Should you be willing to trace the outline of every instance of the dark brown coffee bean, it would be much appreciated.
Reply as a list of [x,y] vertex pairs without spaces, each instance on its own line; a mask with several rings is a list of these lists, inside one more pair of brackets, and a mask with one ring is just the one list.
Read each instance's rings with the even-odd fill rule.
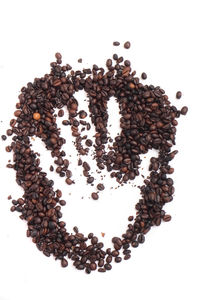
[[91,147],[93,143],[92,142],[90,139],[87,139],[85,143],[87,145],[85,146]]
[[98,272],[102,272],[100,273],[105,272],[106,272],[105,268],[100,268],[99,267]]
[[94,200],[98,200],[99,197],[97,193],[93,192],[91,195],[92,199]]
[[5,135],[2,135],[1,137],[4,142],[7,138]]
[[181,91],[178,91],[176,94],[176,98],[179,99],[183,96],[182,95]]
[[144,80],[148,79],[147,78],[147,74],[143,72],[141,75],[141,78]]
[[63,267],[67,267],[68,265],[68,261],[67,260],[63,258],[61,261],[61,266]]
[[102,184],[98,184],[97,187],[98,190],[101,191],[105,189],[104,185]]
[[91,170],[90,169],[90,167],[88,163],[87,162],[83,162],[83,168],[87,171]]
[[62,59],[62,55],[61,54],[57,52],[55,55],[56,59],[58,60]]
[[168,222],[171,220],[171,216],[170,215],[166,215],[163,217],[163,221]]
[[145,239],[145,238],[144,234],[140,234],[138,237],[138,242],[140,243],[144,243]]
[[59,202],[61,206],[65,206],[66,205],[66,201],[64,200],[60,200]]
[[96,263],[92,263],[90,264],[90,268],[92,271],[96,270],[97,266]]
[[124,43],[124,47],[125,49],[129,49],[131,45],[129,41],[128,41]]
[[128,219],[128,221],[133,221],[134,217],[133,219],[133,216],[129,216]]
[[58,115],[59,117],[63,117],[64,115],[64,110],[61,109],[58,111]]
[[181,113],[182,115],[186,115],[188,111],[188,107],[184,106],[183,108],[182,106]]
[[88,177],[87,179],[87,183],[91,183],[90,184],[94,181],[94,177]]
[[7,136],[11,136],[13,133],[14,132],[10,129],[9,128],[6,132]]
[[111,264],[108,263],[104,265],[104,268],[107,270],[111,270],[112,268]]
[[115,46],[119,46],[121,44],[117,41],[114,41],[113,44]]
[[74,182],[69,178],[68,178],[65,180],[68,185],[70,185]]
[[122,260],[122,258],[120,257],[115,257],[115,261],[116,263],[120,263]]

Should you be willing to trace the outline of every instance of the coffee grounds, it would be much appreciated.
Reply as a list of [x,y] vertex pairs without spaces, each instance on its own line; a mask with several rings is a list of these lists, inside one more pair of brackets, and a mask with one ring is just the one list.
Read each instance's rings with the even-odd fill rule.
[[[16,211],[20,213],[20,218],[28,223],[27,237],[31,237],[38,249],[48,257],[52,255],[61,261],[61,267],[68,267],[67,259],[71,259],[78,270],[84,270],[88,274],[95,270],[103,273],[112,269],[111,263],[113,259],[117,264],[122,261],[122,255],[126,261],[131,257],[131,247],[135,248],[144,243],[147,232],[154,226],[159,226],[162,221],[168,222],[172,218],[163,211],[164,205],[173,200],[174,189],[173,181],[168,175],[172,174],[174,170],[169,164],[178,151],[170,151],[175,144],[176,126],[178,125],[177,118],[187,113],[188,108],[184,107],[180,110],[171,104],[164,90],[157,86],[142,84],[131,67],[131,62],[114,53],[113,59],[107,59],[105,69],[94,64],[92,68],[75,71],[69,64],[61,65],[62,57],[60,53],[56,53],[56,62],[51,62],[51,72],[41,78],[37,78],[22,88],[14,114],[15,118],[10,121],[11,128],[7,133],[12,134],[12,144],[6,147],[7,152],[13,151],[13,164],[9,164],[16,172],[16,181],[24,190],[23,197],[12,201],[11,211]],[[112,238],[113,248],[104,249],[103,243],[91,232],[86,237],[74,226],[74,234],[67,231],[66,224],[62,219],[61,207],[67,203],[62,199],[62,191],[53,189],[54,183],[41,168],[39,155],[31,149],[31,138],[38,137],[42,140],[54,159],[56,173],[63,177],[68,185],[75,184],[72,172],[69,168],[70,159],[61,148],[67,142],[61,135],[56,122],[55,109],[59,109],[58,116],[64,116],[63,106],[69,111],[69,119],[62,121],[63,125],[70,126],[72,135],[76,139],[75,146],[80,156],[86,156],[89,149],[84,147],[82,141],[86,139],[84,143],[88,147],[94,146],[94,154],[99,170],[106,169],[110,174],[111,178],[115,178],[120,184],[133,180],[138,176],[141,160],[139,155],[147,153],[151,149],[157,150],[158,156],[151,158],[149,168],[150,174],[144,181],[141,191],[141,198],[136,205],[136,217],[130,216],[126,232],[120,237]],[[107,127],[108,115],[107,105],[110,97],[114,97],[119,106],[121,132],[113,141],[108,153],[105,146],[110,140]],[[84,89],[89,100],[90,121],[94,124],[96,132],[94,142],[81,135],[80,125],[90,130],[91,125],[84,120],[88,114],[84,111],[79,111],[79,103],[73,94]],[[90,175],[90,167],[88,163],[79,159],[78,164],[82,168],[88,184],[92,184],[95,178]],[[98,193],[105,189],[104,185],[97,184]],[[94,200],[98,200],[99,196],[95,191],[91,195]],[[130,48],[130,41],[123,44],[126,49]],[[147,79],[146,73],[142,73],[142,78]],[[114,43],[115,47],[119,45],[118,41]],[[51,166],[49,170],[53,171],[55,167]],[[176,98],[180,98],[180,93]],[[1,136],[4,141],[5,136]]]

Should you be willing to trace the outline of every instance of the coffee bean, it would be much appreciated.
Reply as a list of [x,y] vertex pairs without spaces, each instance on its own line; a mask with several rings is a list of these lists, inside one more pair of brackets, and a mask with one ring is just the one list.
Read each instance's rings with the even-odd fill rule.
[[97,193],[93,192],[91,195],[93,200],[98,200],[99,197]]
[[130,222],[133,221],[134,217],[133,219],[133,216],[129,216],[128,218],[128,222],[129,220]]
[[34,113],[33,116],[34,121],[35,120],[39,120],[41,117],[39,113]]
[[105,189],[104,185],[102,184],[98,184],[97,187],[98,190],[101,191]]
[[1,137],[4,142],[7,138],[5,135],[2,135]]
[[125,49],[129,49],[131,45],[129,41],[128,41],[124,43],[124,47]]
[[68,265],[68,261],[67,260],[63,258],[61,261],[61,266],[63,267],[67,267]]
[[57,60],[58,60],[62,59],[62,55],[60,53],[56,53],[55,56]]
[[90,184],[94,181],[94,177],[88,177],[87,179],[87,183],[91,183]]
[[171,216],[170,215],[166,215],[163,217],[163,221],[168,222],[171,220]]
[[179,99],[183,96],[182,95],[181,91],[178,91],[176,94],[176,98]]
[[[20,213],[20,218],[27,221],[27,237],[31,237],[38,249],[48,257],[53,254],[56,260],[61,260],[61,264],[64,268],[69,264],[64,257],[71,259],[76,270],[84,270],[88,274],[97,269],[101,272],[105,272],[111,269],[111,264],[113,260],[118,263],[122,261],[120,254],[121,248],[125,261],[131,257],[130,245],[134,248],[145,241],[145,236],[153,225],[159,226],[162,220],[166,222],[171,220],[171,216],[165,214],[164,205],[173,200],[174,188],[173,180],[167,176],[175,171],[170,164],[177,152],[170,149],[175,144],[177,119],[188,112],[188,107],[183,107],[181,111],[171,104],[164,90],[155,85],[143,85],[136,75],[136,71],[131,71],[131,61],[113,54],[113,58],[106,59],[106,69],[96,65],[91,69],[75,70],[68,64],[63,66],[61,53],[56,53],[56,62],[52,62],[50,73],[23,87],[14,114],[15,118],[10,120],[10,127],[7,131],[7,135],[12,137],[12,143],[5,148],[7,152],[13,151],[13,161],[8,163],[7,167],[16,170],[16,181],[24,190],[22,198],[12,200],[11,211]],[[116,179],[119,186],[132,181],[138,176],[141,163],[141,156],[153,149],[157,153],[156,157],[150,157],[149,174],[140,188],[141,198],[136,205],[136,217],[129,216],[127,230],[119,237],[113,237],[112,242],[114,247],[105,249],[103,243],[92,233],[84,236],[75,225],[72,233],[67,231],[66,224],[62,219],[62,206],[66,205],[66,201],[62,199],[62,191],[54,189],[54,181],[48,179],[47,174],[41,169],[39,153],[35,153],[32,148],[31,141],[36,137],[41,139],[53,158],[56,165],[55,171],[61,177],[65,177],[65,181],[69,185],[77,183],[72,180],[72,172],[69,168],[71,155],[67,160],[63,145],[69,143],[70,139],[62,137],[57,122],[57,117],[63,117],[66,108],[68,112],[68,119],[61,122],[65,126],[70,125],[74,143],[78,156],[90,154],[91,146],[94,151],[93,157],[98,167],[98,174],[104,170],[110,172],[110,177]],[[113,138],[109,137],[108,119],[109,121],[108,102],[112,96],[119,106],[120,126],[119,134]],[[88,116],[86,111],[79,109],[79,103],[74,94],[82,90],[87,94]],[[95,178],[89,174],[90,166],[87,162],[79,159],[77,164],[83,166],[83,174],[87,179],[87,183],[93,184]],[[94,136],[90,139],[82,132],[91,130],[91,123],[94,128]],[[105,189],[104,184],[98,182],[97,190],[101,191]],[[97,191],[90,195],[96,201],[99,197]],[[126,49],[130,48],[130,41],[123,44]],[[140,78],[147,79],[146,73],[142,73]],[[113,42],[113,46],[118,46],[119,42]],[[50,166],[50,171],[54,171],[54,167]],[[100,233],[103,238],[105,233]],[[83,119],[88,118],[87,122]]]
[[92,271],[96,270],[97,266],[96,263],[92,263],[90,264],[90,268]]
[[117,41],[114,41],[113,44],[115,46],[119,46],[121,44]]
[[141,78],[144,80],[148,79],[147,78],[147,74],[143,72],[141,75]]
[[182,115],[186,115],[188,111],[188,107],[184,106],[183,108],[182,106],[181,113]]
[[138,237],[138,242],[140,243],[144,243],[145,239],[145,238],[144,234],[140,234]]
[[58,115],[59,117],[63,117],[64,115],[64,110],[61,109],[58,111]]
[[10,129],[9,128],[6,132],[7,136],[11,136],[13,133],[14,132]]

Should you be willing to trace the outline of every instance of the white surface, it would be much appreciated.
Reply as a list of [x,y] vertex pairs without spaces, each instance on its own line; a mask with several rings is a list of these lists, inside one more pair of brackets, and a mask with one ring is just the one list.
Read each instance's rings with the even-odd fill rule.
[[[95,272],[89,276],[71,266],[71,260],[68,268],[64,269],[52,258],[46,258],[26,236],[26,224],[20,220],[18,214],[9,212],[10,204],[6,197],[11,194],[15,200],[22,192],[15,182],[15,172],[4,167],[11,155],[3,151],[8,142],[0,142],[1,207],[0,212],[0,300],[71,299],[150,299],[154,300],[181,299],[200,300],[199,281],[199,271],[200,267],[199,224],[200,199],[199,194],[199,114],[200,110],[199,87],[200,52],[199,37],[200,23],[198,1],[175,0],[171,1],[87,1],[12,1],[0,2],[0,84],[1,98],[0,121],[0,136],[4,133],[12,116],[20,88],[34,78],[49,72],[49,63],[54,60],[54,53],[60,51],[63,55],[63,62],[68,62],[75,68],[83,66],[90,66],[94,63],[103,65],[106,59],[116,52],[131,60],[139,76],[145,70],[148,76],[147,82],[163,87],[176,107],[189,106],[188,116],[179,119],[176,148],[180,152],[172,163],[175,168],[175,196],[173,202],[165,206],[166,211],[172,214],[172,221],[152,230],[146,237],[146,242],[137,249],[133,249],[131,260],[113,265],[112,271],[102,274]],[[49,174],[55,181],[55,186],[60,186],[68,205],[64,209],[64,219],[69,230],[76,224],[85,233],[94,232],[101,238],[101,232],[107,233],[102,239],[108,246],[111,236],[123,233],[127,225],[127,219],[139,197],[139,191],[130,185],[116,190],[109,190],[110,183],[98,201],[94,202],[88,196],[93,190],[85,185],[85,178],[78,175],[83,170],[79,167],[75,176],[80,183],[71,188],[65,185],[63,179]],[[42,152],[42,166],[48,171],[49,162],[53,162],[40,141],[33,146]],[[112,46],[113,40],[118,40],[122,43],[129,39],[133,45],[130,50]],[[175,94],[178,89],[183,92],[182,100],[175,100]],[[76,64],[79,57],[83,57],[83,64]],[[75,150],[71,145],[68,149],[74,156]],[[64,138],[68,129],[62,131]],[[111,184],[116,184],[112,179]]]

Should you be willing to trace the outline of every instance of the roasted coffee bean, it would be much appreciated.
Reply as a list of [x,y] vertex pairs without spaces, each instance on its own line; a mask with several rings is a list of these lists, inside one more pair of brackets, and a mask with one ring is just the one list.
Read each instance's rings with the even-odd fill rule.
[[94,181],[94,177],[88,177],[87,179],[87,183],[91,183],[90,184]]
[[182,115],[186,115],[188,111],[188,107],[184,106],[183,108],[182,106],[181,113]]
[[102,184],[98,184],[97,187],[98,190],[101,191],[105,189],[104,185]]
[[141,75],[141,78],[144,80],[148,79],[147,78],[147,74],[143,72]]
[[116,263],[120,263],[122,260],[122,258],[120,257],[115,257],[115,261]]
[[124,47],[125,49],[129,49],[131,45],[129,41],[128,41],[124,43]]
[[99,197],[97,193],[93,192],[91,195],[93,200],[98,200]]
[[2,135],[1,137],[4,142],[7,138],[5,135]]
[[58,115],[59,117],[63,117],[64,115],[64,110],[61,109],[58,111]]
[[9,128],[6,132],[7,136],[11,136],[13,133],[14,132],[10,129]]
[[96,263],[92,263],[90,264],[90,268],[92,271],[96,270],[97,266]]
[[176,94],[176,98],[179,99],[182,97],[182,92],[180,91],[179,90]]
[[121,44],[117,41],[114,41],[113,44],[115,46],[119,46]]

